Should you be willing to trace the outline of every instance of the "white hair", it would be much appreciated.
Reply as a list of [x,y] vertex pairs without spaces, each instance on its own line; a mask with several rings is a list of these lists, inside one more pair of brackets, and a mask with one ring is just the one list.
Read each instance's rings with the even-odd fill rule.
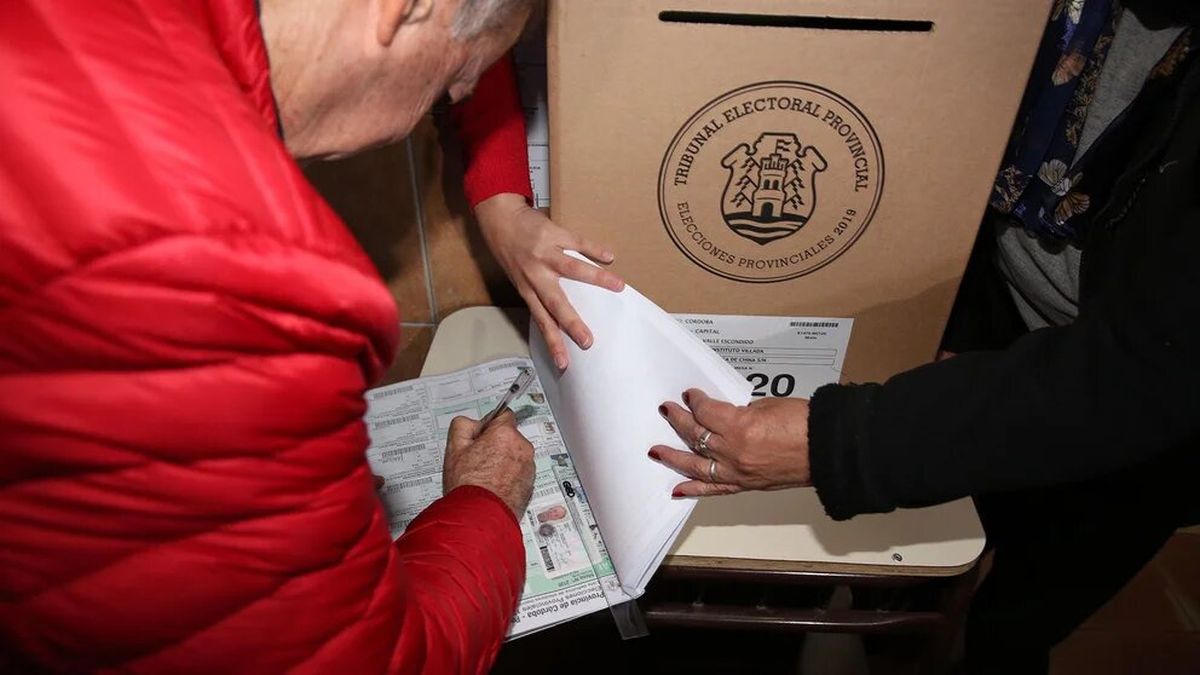
[[533,0],[462,0],[453,24],[453,33],[456,38],[461,40],[472,39],[485,31],[499,26],[511,16],[513,12],[533,4]]

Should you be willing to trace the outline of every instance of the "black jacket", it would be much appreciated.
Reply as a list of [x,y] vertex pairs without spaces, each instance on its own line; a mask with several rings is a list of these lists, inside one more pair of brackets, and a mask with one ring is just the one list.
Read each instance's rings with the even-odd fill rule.
[[976,495],[1092,479],[1169,455],[1200,453],[1200,168],[1200,60],[1192,58],[1168,104],[1158,106],[1139,127],[1128,167],[1117,181],[1082,244],[1080,315],[1073,325],[1027,332],[1002,349],[966,353],[894,376],[884,384],[830,385],[819,389],[811,401],[809,441],[813,481],[828,513],[836,519]]

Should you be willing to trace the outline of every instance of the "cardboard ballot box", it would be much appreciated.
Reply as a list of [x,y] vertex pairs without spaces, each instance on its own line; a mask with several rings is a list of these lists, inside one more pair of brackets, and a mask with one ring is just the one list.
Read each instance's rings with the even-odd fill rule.
[[618,272],[651,299],[673,312],[853,317],[855,322],[843,375],[847,381],[878,380],[933,358],[970,251],[1050,7],[1050,0],[969,1],[947,0],[551,0],[548,47],[552,211],[558,221],[615,248]]

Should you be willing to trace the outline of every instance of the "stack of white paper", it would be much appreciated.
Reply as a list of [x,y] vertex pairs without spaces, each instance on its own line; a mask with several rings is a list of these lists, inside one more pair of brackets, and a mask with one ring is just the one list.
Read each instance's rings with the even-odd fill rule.
[[705,344],[630,286],[617,293],[565,279],[561,286],[595,337],[592,348],[582,351],[567,339],[571,367],[559,374],[537,328],[531,328],[531,351],[543,386],[586,491],[622,588],[631,596],[639,597],[696,504],[694,499],[672,499],[672,487],[686,479],[648,458],[647,451],[657,443],[683,448],[682,441],[656,410],[665,401],[681,402],[681,393],[695,387],[714,397],[744,406],[750,401],[751,385]]

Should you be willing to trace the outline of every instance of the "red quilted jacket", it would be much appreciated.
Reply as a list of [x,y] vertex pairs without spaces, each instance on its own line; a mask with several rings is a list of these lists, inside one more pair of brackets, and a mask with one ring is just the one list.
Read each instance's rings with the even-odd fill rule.
[[434,504],[392,545],[364,457],[363,390],[379,376],[394,352],[398,324],[392,299],[346,228],[308,185],[279,138],[262,37],[252,0],[106,0],[102,3],[44,0],[0,2],[0,464],[0,671],[136,672],[473,673],[489,669],[522,585],[525,555],[515,518],[492,493],[462,487]]

